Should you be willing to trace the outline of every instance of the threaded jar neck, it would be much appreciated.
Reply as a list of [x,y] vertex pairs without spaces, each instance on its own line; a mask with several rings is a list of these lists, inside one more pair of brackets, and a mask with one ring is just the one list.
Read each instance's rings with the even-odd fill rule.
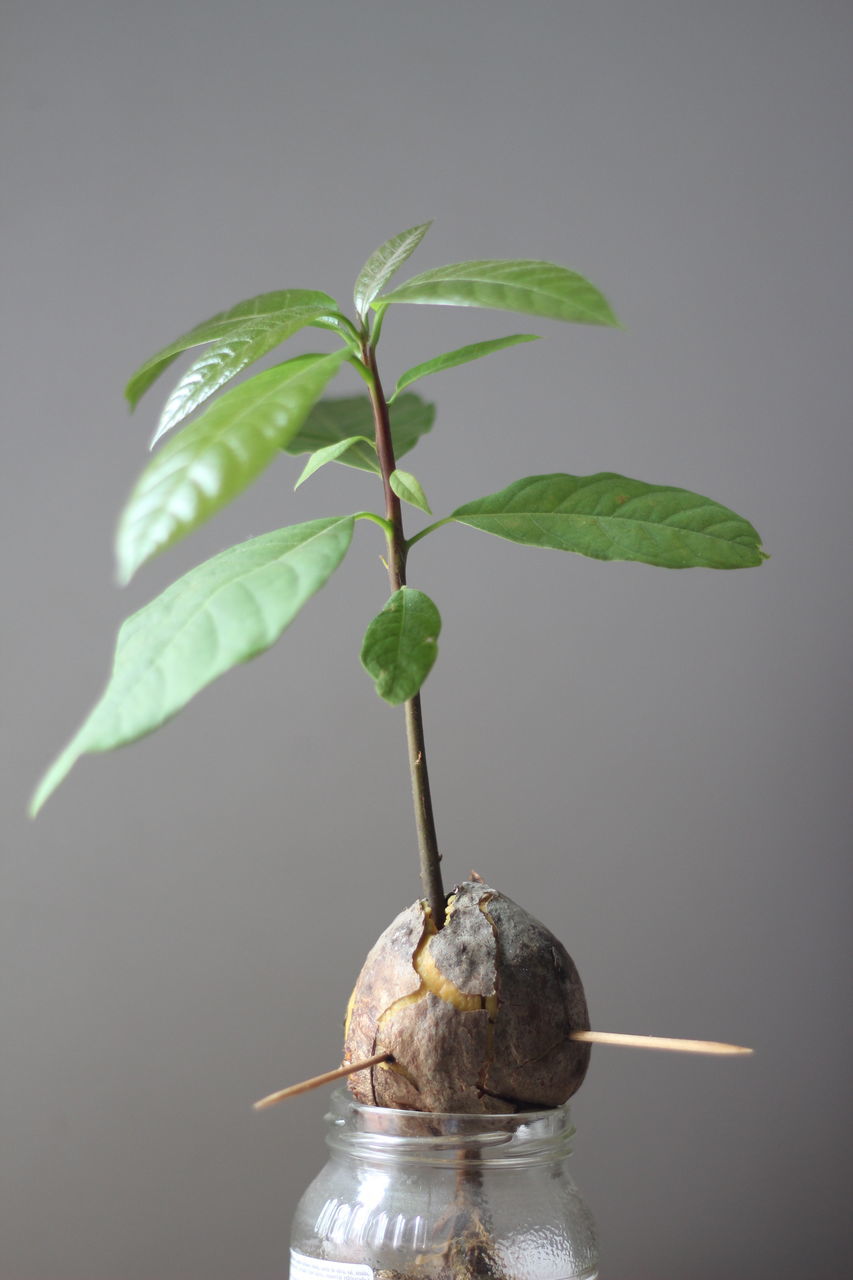
[[548,1163],[565,1158],[571,1153],[574,1133],[568,1104],[545,1110],[504,1114],[484,1114],[428,1113],[364,1105],[356,1102],[346,1090],[338,1090],[332,1097],[327,1119],[327,1142],[332,1151],[341,1155],[372,1162],[416,1163],[434,1166],[455,1165],[463,1158],[469,1168],[491,1165],[513,1166]]

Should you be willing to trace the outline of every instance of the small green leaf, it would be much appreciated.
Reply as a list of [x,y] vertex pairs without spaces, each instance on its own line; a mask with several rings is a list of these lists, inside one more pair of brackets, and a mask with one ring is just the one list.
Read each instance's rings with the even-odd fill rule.
[[33,817],[82,753],[107,751],[147,735],[175,715],[194,695],[228,669],[259,654],[275,642],[310,597],[321,588],[346,555],[354,529],[354,517],[334,517],[296,525],[257,537],[223,552],[190,571],[149,604],[127,619],[119,632],[112,674],[105,692],[77,734],[46,773],[32,799]]
[[501,491],[462,506],[450,518],[519,543],[571,551],[598,559],[637,561],[668,568],[704,567],[726,569],[756,566],[766,559],[758,533],[745,519],[709,499],[683,489],[649,484],[607,472],[585,477],[557,474],[531,477],[517,481]]
[[356,310],[362,318],[366,316],[369,307],[384,285],[415,250],[431,226],[431,222],[426,222],[401,233],[387,241],[371,254],[357,278],[354,290],[354,301]]
[[337,304],[330,296],[322,292],[297,289],[267,293],[243,301],[201,323],[163,348],[143,363],[128,382],[124,393],[133,409],[143,394],[169,365],[185,350],[214,341],[222,341],[253,326],[264,332],[271,325],[285,323],[295,310],[304,308],[319,314],[328,311],[337,312]]
[[347,317],[336,311],[331,313],[327,311],[310,321],[313,326],[335,332],[340,339],[346,343],[353,355],[360,358],[361,348],[361,343],[359,334],[355,327]]
[[389,403],[393,402],[401,391],[423,377],[472,361],[507,347],[536,340],[539,335],[525,334],[518,334],[468,345],[443,354],[409,369],[399,378]]
[[619,323],[605,298],[589,281],[567,268],[548,262],[529,260],[487,260],[462,262],[432,270],[415,277],[381,299],[381,306],[397,302],[494,308],[580,323],[618,327]]
[[222,386],[241,371],[323,314],[320,308],[296,308],[286,323],[252,323],[235,332],[228,338],[212,345],[190,365],[168,397],[151,442],[152,447],[168,432],[183,421]]
[[371,623],[366,632],[361,652],[362,664],[374,680],[378,695],[394,706],[413,698],[426,678],[437,656],[437,639],[442,625],[437,607],[424,593],[405,586],[392,595],[382,611]]
[[140,477],[121,516],[117,537],[117,554],[120,581],[127,582],[140,565],[193,530],[249,485],[298,431],[311,408],[348,353],[344,350],[328,355],[300,356],[263,372],[223,394],[206,412],[176,435],[157,453]]
[[390,486],[395,494],[402,500],[430,515],[431,511],[423,489],[419,482],[413,474],[399,469],[395,469],[389,479]]
[[[285,447],[287,452],[296,455],[314,451],[350,437],[357,436],[372,439],[374,434],[373,410],[368,396],[323,399],[314,406],[297,435]],[[391,431],[396,459],[402,457],[413,448],[421,436],[431,429],[435,415],[435,407],[412,392],[397,399],[390,411]],[[382,473],[373,446],[356,445],[335,460],[340,463],[377,474]]]
[[375,445],[365,437],[359,436],[353,436],[320,449],[310,455],[309,459],[294,486],[294,491],[317,470],[327,463],[337,459],[351,448],[357,445],[365,445],[375,453]]

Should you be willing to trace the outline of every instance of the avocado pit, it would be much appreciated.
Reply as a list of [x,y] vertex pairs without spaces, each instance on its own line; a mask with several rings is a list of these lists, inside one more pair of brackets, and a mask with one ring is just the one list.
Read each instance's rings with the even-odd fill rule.
[[587,1006],[577,968],[559,940],[520,906],[480,881],[465,881],[448,898],[446,922],[439,932],[425,903],[418,901],[402,912],[381,935],[367,957],[350,1000],[345,1029],[344,1061],[355,1062],[385,1050],[394,1060],[352,1074],[347,1085],[361,1103],[429,1112],[496,1113],[553,1107],[565,1102],[582,1084],[589,1062],[590,1046],[570,1039],[571,1032],[590,1029]]

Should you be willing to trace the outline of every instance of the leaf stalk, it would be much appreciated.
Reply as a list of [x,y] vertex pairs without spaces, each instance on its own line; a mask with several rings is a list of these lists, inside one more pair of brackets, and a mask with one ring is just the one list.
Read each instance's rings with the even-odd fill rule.
[[365,519],[376,524],[384,530],[386,534],[386,538],[390,539],[394,530],[388,520],[371,511],[362,511],[354,514],[354,520]]
[[447,516],[429,525],[411,537],[407,541],[407,549],[409,549],[423,538],[446,524],[453,522],[453,516]]

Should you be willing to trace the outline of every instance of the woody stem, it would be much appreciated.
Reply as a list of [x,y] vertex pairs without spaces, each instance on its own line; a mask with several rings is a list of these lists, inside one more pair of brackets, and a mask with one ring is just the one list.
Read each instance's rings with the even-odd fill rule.
[[[420,693],[404,704],[408,757],[419,849],[420,871],[423,893],[429,904],[436,927],[440,929],[444,924],[446,899],[440,867],[441,859],[436,834],[427,764]],[[406,585],[407,544],[404,533],[400,500],[391,487],[390,478],[396,467],[388,406],[378,372],[374,347],[366,336],[361,347],[364,363],[370,374],[370,392],[375,424],[375,440],[385,496],[385,514],[390,527],[387,537],[388,553],[388,572],[392,593]]]

